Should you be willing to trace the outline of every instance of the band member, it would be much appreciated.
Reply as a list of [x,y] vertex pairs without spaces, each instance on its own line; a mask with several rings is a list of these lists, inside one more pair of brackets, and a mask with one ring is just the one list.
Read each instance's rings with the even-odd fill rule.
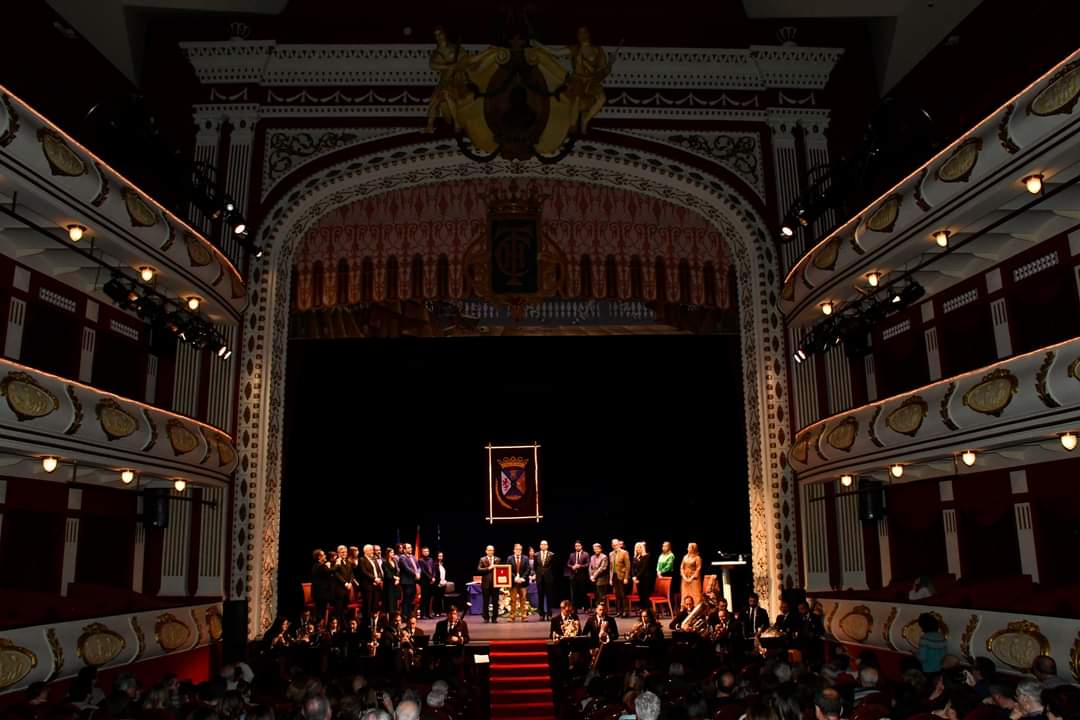
[[421,574],[419,585],[421,593],[420,606],[421,617],[426,618],[432,617],[432,606],[435,593],[435,583],[434,576],[435,562],[429,547],[422,547],[421,556],[418,562]]
[[327,605],[333,601],[333,589],[334,581],[329,563],[325,552],[319,548],[312,553],[314,562],[311,572],[311,589],[312,599],[318,617],[325,618]]
[[347,606],[349,590],[353,587],[354,582],[352,566],[348,560],[348,551],[346,546],[340,545],[337,549],[337,555],[333,563],[333,571],[334,587],[333,591],[334,613],[339,616],[343,615]]
[[289,620],[284,617],[278,617],[274,624],[264,637],[265,640],[269,640],[270,647],[284,647],[292,643],[292,638],[289,632],[290,626]]
[[777,629],[786,634],[790,634],[793,630],[793,624],[794,616],[790,612],[789,603],[785,600],[781,600],[778,613],[774,620],[774,625]]
[[607,614],[607,601],[601,600],[597,604],[594,612],[586,622],[581,634],[591,639],[594,646],[603,645],[618,638],[618,630],[615,618]]
[[644,644],[654,648],[663,643],[663,631],[651,609],[645,608],[639,612],[639,622],[632,628],[628,634],[627,639],[637,644]]
[[594,543],[593,547],[594,553],[589,563],[589,580],[593,584],[595,591],[595,600],[597,604],[605,600],[609,590],[610,574],[610,565],[608,557],[603,553],[603,549],[601,543]]
[[587,605],[587,597],[589,578],[589,556],[583,549],[581,541],[575,541],[574,550],[568,558],[565,573],[570,582],[571,601],[575,610],[584,609]]
[[403,669],[407,671],[415,669],[419,665],[420,653],[417,640],[427,636],[418,624],[418,620],[415,616],[411,616],[399,632],[399,645]]
[[388,612],[397,612],[398,601],[401,593],[400,585],[399,566],[396,554],[393,548],[388,547],[386,551],[386,557],[383,562],[384,587],[383,592],[384,609]]
[[645,541],[640,541],[635,544],[632,566],[632,575],[637,584],[637,594],[642,604],[646,604],[655,587],[656,569],[651,557],[648,553]]
[[552,640],[558,640],[577,636],[581,634],[580,623],[574,610],[572,603],[568,600],[563,600],[560,604],[560,614],[550,620],[550,631]]
[[538,594],[538,609],[543,620],[550,620],[555,600],[555,557],[549,550],[549,543],[543,539],[540,543],[540,550],[536,557],[534,571],[536,578]]
[[691,597],[696,605],[703,598],[702,561],[698,551],[697,543],[689,543],[684,557],[681,564],[681,592],[683,597]]
[[433,573],[432,598],[432,603],[431,608],[433,616],[438,617],[444,615],[444,600],[448,581],[446,568],[444,562],[444,552],[438,552],[435,561]]
[[759,595],[752,591],[748,597],[746,610],[741,614],[742,634],[743,637],[751,640],[761,631],[769,626],[769,616],[767,610],[759,606]]
[[631,575],[631,560],[629,554],[623,547],[622,541],[618,539],[612,539],[612,551],[609,557],[609,561],[611,576],[610,581],[615,595],[615,613],[621,617],[629,617],[629,604],[627,599],[626,584],[629,580]]
[[414,556],[411,544],[405,543],[403,554],[399,557],[400,583],[402,594],[402,611],[403,617],[408,618],[415,614],[417,586],[422,574],[418,562]]
[[450,606],[447,619],[438,622],[431,641],[436,644],[459,645],[466,645],[469,641],[469,635],[467,623],[459,617],[459,612],[456,606]]
[[488,545],[485,550],[485,555],[481,557],[478,565],[477,572],[481,577],[481,581],[483,608],[482,612],[485,624],[497,622],[499,608],[498,603],[498,590],[494,585],[494,566],[502,562],[494,553],[494,546]]
[[683,598],[683,603],[679,611],[668,625],[671,630],[676,630],[681,629],[683,624],[694,610],[696,605],[692,597],[687,596]]
[[363,612],[365,617],[369,618],[371,614],[378,606],[378,599],[383,591],[383,582],[382,563],[375,557],[373,545],[368,544],[363,546],[363,556],[358,563],[356,576],[363,600]]
[[527,619],[526,612],[528,601],[527,595],[528,581],[531,571],[528,559],[522,553],[522,544],[514,544],[514,554],[509,561],[511,567],[512,585],[510,592],[510,614],[512,622],[516,622],[519,616],[523,622]]

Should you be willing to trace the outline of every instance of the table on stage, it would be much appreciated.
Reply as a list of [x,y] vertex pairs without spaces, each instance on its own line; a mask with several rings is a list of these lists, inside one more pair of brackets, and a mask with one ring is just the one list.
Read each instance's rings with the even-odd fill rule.
[[[483,597],[481,583],[476,581],[467,583],[468,600],[471,604],[469,611],[469,615],[482,615]],[[528,601],[533,608],[538,607],[538,594],[536,582],[530,582],[528,588],[527,593]],[[509,593],[504,590],[503,593],[508,599]]]

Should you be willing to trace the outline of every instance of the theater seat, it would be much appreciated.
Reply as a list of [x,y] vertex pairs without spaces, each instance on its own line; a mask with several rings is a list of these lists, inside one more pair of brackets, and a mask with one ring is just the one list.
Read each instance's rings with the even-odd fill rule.
[[660,616],[659,609],[666,606],[668,615],[674,618],[670,599],[671,577],[658,577],[652,594],[648,599],[654,614]]

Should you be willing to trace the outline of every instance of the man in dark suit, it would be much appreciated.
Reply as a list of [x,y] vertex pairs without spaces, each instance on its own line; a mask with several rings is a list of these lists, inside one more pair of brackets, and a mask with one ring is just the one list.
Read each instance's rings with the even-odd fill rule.
[[497,622],[498,612],[498,590],[494,585],[494,566],[501,563],[499,558],[494,555],[494,546],[488,545],[485,550],[485,554],[479,561],[477,572],[481,577],[481,582],[483,607],[482,611],[484,622]]
[[600,600],[596,606],[594,614],[589,617],[582,631],[582,635],[590,638],[594,646],[601,644],[600,635],[602,629],[608,641],[618,640],[618,630],[615,618],[607,614],[607,600]]
[[553,554],[549,550],[549,543],[543,539],[540,543],[540,550],[535,559],[534,572],[536,578],[538,594],[538,608],[542,619],[550,621],[555,601],[555,576],[554,569],[556,560]]
[[450,606],[447,619],[438,622],[432,637],[432,642],[437,644],[458,645],[466,645],[469,641],[469,635],[467,623],[459,617],[459,609],[455,606]]
[[430,548],[424,546],[421,550],[421,556],[418,562],[421,572],[421,576],[419,585],[421,594],[420,604],[421,616],[425,618],[430,618],[433,612],[432,601],[437,589],[434,580],[434,560],[431,556]]
[[364,602],[363,613],[369,619],[378,606],[378,599],[383,591],[381,561],[375,557],[373,545],[368,544],[363,547],[363,555],[357,566],[357,580]]
[[403,547],[403,552],[399,559],[400,584],[402,591],[402,614],[404,619],[415,616],[416,598],[417,584],[422,575],[417,561],[413,554],[413,547],[407,543]]
[[342,545],[337,548],[337,555],[333,563],[333,578],[334,582],[333,589],[334,613],[340,617],[344,615],[348,602],[349,591],[353,586],[354,581],[352,567],[348,560],[348,551],[346,546]]
[[759,595],[752,591],[748,597],[748,604],[746,610],[741,614],[742,630],[742,637],[752,641],[756,637],[757,633],[769,626],[769,616],[767,610],[759,606]]
[[560,613],[550,620],[550,636],[553,640],[563,638],[564,636],[563,632],[565,624],[571,620],[577,620],[577,616],[570,600],[563,600],[560,605]]
[[311,573],[311,588],[312,600],[315,606],[315,616],[321,620],[325,617],[328,604],[334,600],[334,580],[326,555],[322,549],[316,549],[313,553],[314,564]]
[[583,549],[583,544],[576,540],[574,552],[569,555],[566,567],[566,575],[570,582],[570,588],[571,602],[575,610],[580,610],[587,607],[587,597],[589,578],[589,556]]

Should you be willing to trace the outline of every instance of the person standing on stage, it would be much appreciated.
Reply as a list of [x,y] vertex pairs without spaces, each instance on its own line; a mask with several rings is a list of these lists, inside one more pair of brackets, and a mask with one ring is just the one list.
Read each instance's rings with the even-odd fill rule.
[[510,592],[510,610],[511,622],[516,622],[519,616],[523,622],[527,620],[526,610],[528,602],[527,591],[531,569],[528,558],[522,554],[522,544],[514,544],[514,554],[509,561],[511,566],[512,586]]
[[618,539],[613,539],[609,562],[611,576],[610,581],[615,597],[615,615],[622,617],[629,617],[629,612],[626,589],[626,584],[631,574],[631,561],[628,553],[623,548],[622,542]]
[[402,617],[406,619],[413,616],[416,610],[416,602],[417,584],[420,580],[422,575],[418,562],[414,556],[411,544],[406,543],[403,548],[403,553],[399,559],[402,595]]
[[383,568],[384,588],[383,593],[384,609],[387,614],[397,612],[398,601],[401,595],[399,565],[394,549],[389,546],[386,551],[386,556],[383,562]]
[[672,551],[671,543],[665,540],[662,544],[662,550],[657,560],[656,572],[658,577],[673,577],[674,573],[675,556]]
[[696,543],[688,543],[687,552],[681,563],[681,593],[683,598],[692,597],[695,604],[700,603],[703,595],[702,562]]
[[354,583],[352,567],[348,560],[348,551],[346,546],[340,545],[337,549],[337,555],[333,563],[334,581],[334,614],[339,617],[343,616],[348,602],[348,595]]
[[370,618],[374,611],[378,606],[378,599],[383,589],[382,569],[381,562],[375,558],[373,545],[368,544],[363,547],[363,555],[357,567],[357,576],[358,584],[362,594],[364,606],[363,610],[364,616]]
[[418,562],[421,573],[420,583],[419,581],[421,595],[420,602],[421,617],[428,619],[432,617],[432,601],[435,593],[434,586],[434,572],[435,564],[434,560],[431,556],[430,548],[424,546],[421,550],[421,556]]
[[593,585],[595,593],[595,599],[597,603],[605,601],[610,585],[610,565],[608,557],[603,552],[603,546],[599,543],[594,543],[593,547],[594,553],[589,563],[589,580]]
[[334,599],[334,580],[332,576],[332,571],[325,552],[317,548],[313,553],[314,564],[311,571],[311,593],[317,617],[323,619],[326,615],[326,608]]
[[540,552],[536,555],[534,570],[537,584],[539,613],[542,620],[550,620],[555,600],[555,557],[549,550],[549,543],[543,539],[540,543]]
[[435,561],[433,572],[432,597],[432,604],[431,609],[433,616],[438,617],[444,615],[444,602],[448,579],[446,568],[444,562],[444,552],[438,552]]
[[649,606],[648,598],[652,595],[655,584],[655,567],[650,556],[647,551],[647,547],[645,541],[640,541],[635,544],[632,566],[633,579],[637,582],[637,594],[642,606]]
[[502,562],[494,553],[494,546],[488,545],[485,550],[485,555],[481,557],[478,565],[477,572],[481,577],[483,607],[482,611],[484,622],[496,623],[499,610],[498,597],[498,590],[494,585],[494,566]]
[[587,598],[589,574],[589,556],[583,549],[582,541],[575,541],[574,552],[569,555],[566,567],[566,575],[570,582],[570,588],[571,602],[575,610],[585,609],[587,602]]

